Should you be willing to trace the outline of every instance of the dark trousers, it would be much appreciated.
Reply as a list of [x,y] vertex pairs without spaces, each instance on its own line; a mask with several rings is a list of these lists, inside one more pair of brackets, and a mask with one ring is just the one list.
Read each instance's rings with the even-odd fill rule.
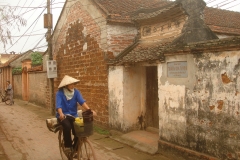
[[75,135],[75,133],[73,125],[73,120],[69,118],[65,118],[62,122],[61,120],[60,122],[63,127],[63,131],[64,143],[65,147],[75,147],[76,142],[78,141],[78,137],[74,136],[74,139],[72,140],[71,134]]

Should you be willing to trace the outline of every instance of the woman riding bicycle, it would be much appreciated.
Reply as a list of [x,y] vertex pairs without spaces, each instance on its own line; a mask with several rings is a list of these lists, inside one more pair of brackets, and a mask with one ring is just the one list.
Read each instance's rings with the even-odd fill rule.
[[14,104],[13,97],[13,89],[11,84],[9,80],[7,80],[7,87],[5,91],[6,93],[7,98],[10,99],[10,104],[8,105],[10,105]]
[[[75,134],[73,124],[74,119],[70,118],[69,117],[65,115],[70,115],[74,117],[78,117],[77,111],[78,109],[78,102],[84,109],[88,110],[90,109],[83,98],[80,92],[80,91],[75,88],[74,87],[77,82],[79,82],[80,81],[76,79],[67,75],[65,75],[60,84],[58,87],[59,89],[57,93],[56,94],[56,109],[57,111],[56,116],[58,120],[63,127],[64,144],[65,148],[65,152],[70,152],[76,143],[77,143],[78,139],[75,135],[74,139],[74,143],[72,145],[71,131],[74,135]],[[93,110],[93,114],[96,115],[96,114]]]

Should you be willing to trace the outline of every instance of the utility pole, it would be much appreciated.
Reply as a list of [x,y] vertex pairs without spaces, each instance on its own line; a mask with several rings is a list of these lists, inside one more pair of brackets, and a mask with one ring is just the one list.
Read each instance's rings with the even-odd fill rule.
[[[50,5],[50,0],[47,0],[47,14],[44,15],[44,28],[47,28],[48,29],[46,37],[47,38],[48,46],[48,52],[50,62],[52,59],[53,61],[52,48],[52,37],[51,33],[52,25],[52,17]],[[54,91],[54,78],[49,78],[50,88],[50,102],[51,114],[53,115],[55,114],[55,110],[54,95],[53,97]]]

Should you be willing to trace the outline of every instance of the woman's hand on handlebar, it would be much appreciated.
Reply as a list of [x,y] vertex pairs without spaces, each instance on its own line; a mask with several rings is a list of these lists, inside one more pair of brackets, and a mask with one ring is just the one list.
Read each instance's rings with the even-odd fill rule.
[[97,114],[94,110],[90,110],[93,112],[93,116],[97,116]]
[[64,120],[65,119],[65,115],[63,113],[61,108],[58,108],[57,111],[58,112],[60,121]]
[[61,121],[65,119],[65,116],[62,112],[59,117],[59,118]]
[[[85,110],[89,110],[90,109],[86,102],[85,101],[82,105],[82,106]],[[93,116],[97,116],[97,114],[94,110],[90,110],[93,112]]]

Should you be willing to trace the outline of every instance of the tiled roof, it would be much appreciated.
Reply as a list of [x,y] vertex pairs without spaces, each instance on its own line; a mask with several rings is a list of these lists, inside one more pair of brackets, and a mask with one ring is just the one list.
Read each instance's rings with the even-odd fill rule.
[[[108,21],[124,23],[133,23],[133,20],[145,20],[156,17],[168,11],[172,11],[173,8],[177,9],[177,8],[181,9],[180,1],[174,2],[165,1],[157,0],[94,0],[102,9],[106,13]],[[168,41],[166,42],[152,43],[138,42],[133,44],[121,53],[116,58],[108,63],[115,64],[134,63],[147,61],[151,61],[159,59],[160,52],[163,52],[163,47],[165,53],[166,45],[173,41]],[[209,26],[212,31],[219,33],[240,35],[240,12],[235,12],[213,8],[205,7],[204,12],[204,19],[205,23]],[[222,44],[223,41],[217,40],[212,43],[207,44],[205,41],[201,46],[207,47],[210,44],[213,49],[216,44]],[[169,48],[180,49],[169,45]],[[233,42],[230,39],[229,42]],[[218,41],[220,43],[214,43]]]
[[[177,6],[181,6],[179,2],[175,2],[158,0],[94,0],[102,10],[106,13],[108,21],[114,22],[125,23],[133,23],[132,19],[133,20],[137,20],[142,19],[151,18],[167,11],[172,8]],[[240,34],[240,13],[236,12],[219,9],[207,7],[205,7],[204,12],[204,20],[206,24],[210,27],[212,31],[220,33],[235,34]]]
[[173,40],[168,39],[168,41],[156,42],[147,42],[141,41],[137,43],[132,47],[131,51],[127,50],[119,55],[119,56],[115,58],[115,61],[109,63],[115,64],[115,63],[119,64],[128,63],[134,63],[146,61],[152,61],[157,60],[159,59],[159,55],[162,49],[172,41]]
[[190,43],[184,46],[178,47],[177,47],[170,45],[171,41],[172,40],[159,43],[150,43],[139,42],[135,44],[135,45],[130,52],[124,52],[113,60],[108,62],[110,63],[108,64],[126,64],[124,63],[131,64],[141,62],[146,62],[159,60],[162,58],[160,57],[162,53],[165,55],[170,53],[171,54],[181,54],[185,52],[190,53],[196,53],[206,51],[221,51],[224,49],[228,48],[228,50],[239,50],[240,48],[240,36],[237,37],[233,37],[222,39],[213,40],[205,41],[200,42]]
[[1,68],[9,66],[10,63],[22,56],[21,54],[15,54],[13,57],[3,64],[0,65],[0,69]]
[[178,7],[180,11],[181,10],[180,5],[181,7],[180,3],[166,2],[162,4],[163,5],[157,8],[151,9],[142,9],[137,11],[131,16],[133,21],[141,20],[145,20],[151,18],[157,17],[157,16],[162,14],[168,11],[177,7]]
[[240,36],[240,13],[238,12],[236,12],[224,10],[213,8],[206,7],[204,11],[204,20],[206,24],[210,27],[212,31],[220,33],[237,34],[239,34]]
[[[13,67],[18,67],[22,65],[22,61],[27,60],[31,60],[31,55],[34,51],[31,51],[33,50],[29,50],[21,54],[21,57],[20,57],[14,61],[10,63],[10,66]],[[35,51],[36,52],[40,53],[43,57],[47,52],[45,52]]]
[[152,9],[162,7],[169,3],[170,2],[159,0],[94,0],[105,13],[109,16],[108,19],[110,21],[133,23],[131,20],[130,16],[135,12],[142,9]]
[[212,40],[199,42],[189,43],[187,45],[179,47],[177,47],[170,45],[164,48],[164,54],[173,53],[175,54],[185,52],[192,52],[205,51],[223,51],[223,49],[234,50],[239,50],[240,48],[240,36],[235,36],[237,37],[232,37],[221,39]]

